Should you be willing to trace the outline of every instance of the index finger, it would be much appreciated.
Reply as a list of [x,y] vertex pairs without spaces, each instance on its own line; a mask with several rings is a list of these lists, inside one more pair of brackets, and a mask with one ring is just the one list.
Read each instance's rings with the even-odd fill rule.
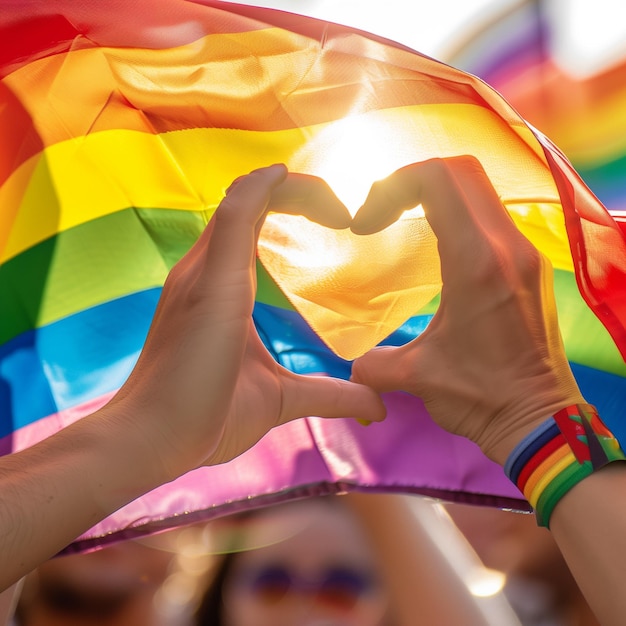
[[253,263],[256,247],[256,240],[270,201],[272,191],[287,177],[287,169],[282,163],[257,169],[233,182],[200,237],[184,257],[185,265],[190,267],[198,260],[213,268],[217,274],[228,276],[230,271],[239,269],[246,270]]
[[298,173],[289,173],[284,181],[273,190],[268,207],[269,211],[303,216],[321,225],[335,229],[349,228],[352,219],[347,207],[343,204],[324,180],[316,176]]
[[422,204],[426,217],[442,247],[447,248],[448,243],[458,249],[465,241],[470,245],[486,233],[510,236],[517,228],[503,205],[480,162],[471,155],[444,159],[434,159],[405,166],[373,186],[368,197],[354,219],[350,229],[357,234],[368,234],[379,231],[396,221],[404,211]]

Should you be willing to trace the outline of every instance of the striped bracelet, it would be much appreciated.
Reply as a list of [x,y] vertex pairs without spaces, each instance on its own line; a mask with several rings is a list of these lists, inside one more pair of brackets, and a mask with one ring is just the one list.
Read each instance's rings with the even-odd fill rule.
[[557,503],[571,488],[598,469],[613,461],[626,460],[626,456],[618,441],[601,420],[594,405],[579,404],[566,407],[549,418],[523,439],[514,449],[505,463],[504,470],[509,479],[518,487],[535,511],[538,525],[548,527],[552,512]]

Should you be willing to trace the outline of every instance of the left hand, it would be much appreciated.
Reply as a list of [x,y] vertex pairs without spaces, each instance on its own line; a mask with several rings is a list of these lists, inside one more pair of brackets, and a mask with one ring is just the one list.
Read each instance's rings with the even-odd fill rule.
[[303,416],[338,417],[356,417],[379,422],[385,415],[384,405],[376,393],[366,386],[329,377],[296,375],[277,364],[262,344],[251,319],[256,290],[255,260],[257,240],[268,210],[298,213],[329,227],[344,228],[349,226],[351,216],[321,179],[300,175],[288,175],[285,166],[276,165],[258,170],[235,181],[199,240],[168,276],[146,343],[137,364],[126,383],[110,404],[114,406],[113,414],[136,426],[161,462],[169,479],[202,464],[218,464],[231,460],[252,446],[272,428]]

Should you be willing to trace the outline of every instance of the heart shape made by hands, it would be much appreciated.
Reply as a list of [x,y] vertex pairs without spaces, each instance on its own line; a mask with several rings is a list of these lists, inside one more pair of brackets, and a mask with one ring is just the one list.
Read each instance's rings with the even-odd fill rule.
[[[420,206],[402,212],[397,220],[382,230],[365,236],[354,234],[349,228],[331,229],[301,216],[270,213],[262,230],[258,248],[259,258],[271,276],[294,307],[328,346],[341,357],[350,360],[359,357],[383,340],[432,301],[442,288],[436,238]],[[504,204],[522,232],[559,267],[566,267],[571,262],[557,193],[538,198],[529,193],[522,197],[514,195],[521,182],[528,189],[528,170],[511,168],[509,178],[491,177],[502,198],[501,188],[506,189]],[[537,185],[547,187],[546,172],[535,169]],[[489,173],[489,159],[485,168]],[[506,184],[497,184],[504,179]]]
[[356,235],[348,228],[333,230],[300,216],[277,214],[269,214],[259,244],[259,258],[296,309],[335,353],[346,359],[353,359],[365,353],[414,315],[440,292],[441,282],[436,238],[422,212],[410,210],[388,228],[367,236]]

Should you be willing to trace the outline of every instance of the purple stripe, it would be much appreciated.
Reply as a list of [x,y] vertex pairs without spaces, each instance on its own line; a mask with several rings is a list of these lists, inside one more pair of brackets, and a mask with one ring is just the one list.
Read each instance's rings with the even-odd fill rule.
[[510,508],[526,511],[531,510],[518,490],[506,477],[501,467],[487,459],[474,443],[446,432],[433,423],[419,400],[402,392],[385,396],[389,414],[386,422],[365,427],[353,420],[302,419],[277,428],[249,451],[227,464],[195,470],[131,503],[92,529],[65,551],[73,552],[156,531],[225,515],[235,511],[255,508],[279,501],[296,499],[307,495],[356,490],[415,493],[457,501]]

